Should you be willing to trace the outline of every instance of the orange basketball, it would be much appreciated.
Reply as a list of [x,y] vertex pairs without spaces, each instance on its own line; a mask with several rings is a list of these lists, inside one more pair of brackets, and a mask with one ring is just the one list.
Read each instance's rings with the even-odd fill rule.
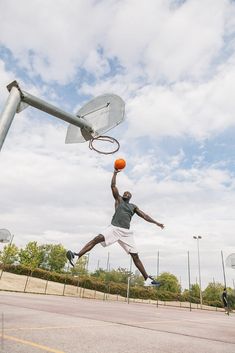
[[116,161],[115,159],[114,168],[118,170],[124,169],[126,165],[126,161],[123,159],[117,159]]

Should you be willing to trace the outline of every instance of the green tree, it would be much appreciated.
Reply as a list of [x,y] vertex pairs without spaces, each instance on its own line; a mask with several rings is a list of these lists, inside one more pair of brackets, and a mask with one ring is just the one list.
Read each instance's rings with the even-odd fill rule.
[[129,276],[133,275],[130,272],[130,271],[124,268],[119,267],[117,270],[112,269],[111,271],[106,271],[103,269],[96,270],[93,274],[92,272],[92,276],[100,279],[101,280],[109,282],[124,283],[126,284]]
[[32,269],[39,267],[43,260],[43,254],[42,249],[38,246],[36,241],[32,241],[34,242],[30,242],[26,245],[25,249],[21,249],[19,252],[19,260],[21,265],[24,265],[29,267]]
[[200,301],[200,286],[196,283],[197,284],[192,284],[191,286],[190,293],[190,297],[192,302],[199,303]]
[[85,255],[80,258],[79,258],[75,264],[75,266],[71,269],[71,273],[74,275],[87,275],[88,273],[88,269],[87,269],[89,257],[89,255]]
[[180,284],[176,276],[168,272],[163,272],[157,277],[157,281],[161,282],[161,287],[160,285],[159,290],[164,291],[164,290],[167,291],[174,293],[180,293],[181,289]]
[[64,268],[67,261],[66,256],[66,249],[60,244],[55,244],[57,245],[53,245],[51,249],[50,255],[48,258],[48,263],[51,271],[59,272]]
[[60,244],[44,244],[39,247],[42,254],[42,260],[40,264],[40,267],[44,269],[49,271],[62,272],[64,269],[65,265],[67,261],[66,256],[66,249]]
[[11,244],[7,244],[9,245],[4,246],[3,250],[0,253],[0,260],[4,265],[7,264],[12,264],[16,261],[18,260],[18,256],[19,250],[16,246],[17,245]]
[[103,281],[104,281],[106,277],[106,272],[108,271],[103,270],[105,269],[100,268],[99,269],[92,273],[91,276],[99,279]]
[[130,271],[124,268],[119,267],[117,270],[113,270],[106,272],[106,281],[110,281],[118,283],[124,283],[126,284],[128,279],[131,275]]
[[224,286],[220,283],[211,283],[213,282],[209,283],[205,290],[203,292],[203,298],[209,302],[218,301],[218,300],[221,301],[221,297],[223,290]]
[[[213,282],[209,283],[205,290],[203,292],[203,297],[206,302],[210,305],[217,306],[222,306],[222,294],[224,287],[224,285],[220,283],[211,283]],[[229,287],[227,288],[228,302],[230,307],[233,308],[234,308],[235,304],[235,300],[234,291]]]

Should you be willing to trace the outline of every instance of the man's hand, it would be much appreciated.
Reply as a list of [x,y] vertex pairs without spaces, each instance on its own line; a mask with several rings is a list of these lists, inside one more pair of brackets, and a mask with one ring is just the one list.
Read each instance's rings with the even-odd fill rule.
[[114,168],[114,173],[118,173],[122,170],[115,169]]
[[164,229],[165,226],[163,225],[165,224],[157,223],[157,227],[158,226],[162,229]]

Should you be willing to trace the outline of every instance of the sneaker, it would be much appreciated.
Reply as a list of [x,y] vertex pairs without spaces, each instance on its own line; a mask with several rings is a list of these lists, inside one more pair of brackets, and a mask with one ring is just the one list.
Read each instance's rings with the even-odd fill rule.
[[149,287],[151,286],[158,287],[161,285],[159,281],[158,283],[155,279],[154,281],[154,278],[150,276],[145,280],[144,285],[144,286]]
[[66,254],[66,256],[71,265],[74,267],[73,258],[74,260],[75,255],[74,254],[71,250],[68,250]]

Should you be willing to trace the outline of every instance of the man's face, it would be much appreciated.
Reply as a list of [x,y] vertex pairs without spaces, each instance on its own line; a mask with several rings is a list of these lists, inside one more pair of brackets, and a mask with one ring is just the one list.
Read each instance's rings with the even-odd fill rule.
[[123,197],[122,197],[124,201],[129,201],[131,199],[132,195],[129,191],[125,191],[123,194]]

